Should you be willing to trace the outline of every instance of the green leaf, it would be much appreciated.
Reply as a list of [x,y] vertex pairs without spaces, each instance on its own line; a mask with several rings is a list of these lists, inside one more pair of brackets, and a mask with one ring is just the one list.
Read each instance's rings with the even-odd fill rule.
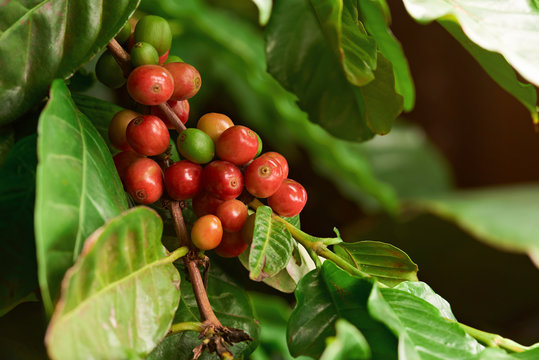
[[[223,325],[244,330],[253,338],[254,342],[243,342],[235,344],[231,349],[236,359],[242,355],[246,357],[257,347],[260,328],[258,323],[254,318],[252,305],[243,287],[234,281],[221,269],[212,262],[209,274],[207,291],[209,300],[216,315]],[[192,349],[201,343],[197,332],[189,332],[176,333],[166,337],[149,356],[147,360],[188,360],[193,358]],[[174,318],[174,323],[190,321],[201,321],[191,282],[181,281],[181,297],[180,304]],[[199,359],[215,359],[215,355],[204,353]],[[181,267],[181,273],[187,275],[185,269]]]
[[4,163],[10,151],[13,147],[15,143],[15,138],[14,131],[12,127],[8,125],[0,128],[0,167]]
[[272,7],[272,0],[252,0],[258,8],[259,12],[259,24],[262,25],[266,25],[271,15]]
[[287,337],[290,351],[293,356],[305,355],[317,358],[324,352],[324,339],[335,335],[335,324],[338,318],[345,319],[362,331],[370,345],[373,359],[397,359],[396,340],[386,328],[370,316],[367,310],[367,301],[373,285],[371,281],[365,279],[353,277],[329,261],[325,261],[321,269],[313,270],[301,280],[295,293],[297,301],[297,305],[290,317],[287,329]]
[[[410,15],[420,22],[428,22],[439,19],[442,24],[472,55],[485,69],[494,80],[513,95],[529,109],[535,121],[539,121],[536,107],[537,97],[536,90],[531,86],[520,83],[512,70],[505,63],[504,58],[526,79],[535,85],[539,87],[539,58],[536,45],[539,41],[539,11],[531,5],[530,1],[524,0],[509,0],[501,2],[494,0],[483,0],[471,2],[460,0],[451,1],[437,0],[432,1],[416,0],[403,0]],[[499,52],[500,56],[490,52]]]
[[413,201],[412,204],[453,222],[474,235],[480,240],[503,250],[521,253],[527,253],[539,268],[539,231],[536,224],[539,213],[539,185],[529,184],[531,185],[511,186],[478,190],[459,191],[447,194],[422,198]]
[[37,160],[36,149],[36,136],[32,135],[19,140],[9,153],[5,162],[0,168],[0,232],[2,240],[0,244],[0,295],[0,316],[4,315],[20,302],[37,287],[37,283],[33,221],[34,196],[35,192],[35,176]]
[[438,309],[442,317],[452,320],[456,320],[456,319],[452,312],[450,304],[443,298],[432,290],[429,285],[423,282],[417,281],[409,282],[411,281],[405,281],[396,286],[395,289],[401,290],[415,296],[420,298],[426,301]]
[[68,270],[62,284],[62,295],[56,307],[45,338],[49,356],[54,359],[110,359],[141,358],[148,354],[168,332],[180,299],[179,283],[180,275],[172,263],[176,257],[167,257],[167,252],[160,242],[163,224],[158,214],[146,207],[136,207],[109,221],[95,232],[85,243],[83,251],[74,266]]
[[375,284],[368,301],[368,307],[371,315],[388,326],[399,338],[399,356],[406,359],[474,359],[479,354],[483,347],[474,339],[467,335],[458,323],[442,317],[439,310],[428,302],[406,292],[400,290],[380,287]]
[[501,349],[493,348],[485,348],[479,355],[479,360],[518,360],[516,359],[525,360],[536,360],[539,356],[539,347],[522,352],[514,353],[508,353]]
[[293,243],[292,236],[281,222],[277,221],[272,218],[273,213],[271,208],[267,206],[262,206],[257,209],[252,243],[250,247],[249,260],[249,275],[252,280],[259,281],[265,278],[273,276],[283,269],[288,263],[292,255]]
[[359,14],[361,21],[363,22],[368,33],[373,36],[380,52],[392,63],[395,79],[396,91],[403,96],[404,104],[404,110],[409,111],[414,107],[415,97],[415,89],[408,63],[401,46],[390,30],[386,21],[385,7],[388,7],[384,0],[363,0],[358,2],[360,11]]
[[370,347],[362,333],[353,325],[343,319],[338,319],[336,322],[336,336],[327,339],[328,345],[319,360],[352,360],[371,359]]
[[118,215],[128,208],[126,198],[121,183],[106,145],[93,125],[76,107],[64,82],[58,79],[54,81],[51,87],[49,102],[41,114],[38,129],[38,160],[36,190],[35,227],[39,280],[44,304],[48,315],[52,312],[53,306],[59,295],[61,281],[65,272],[75,261],[82,248],[84,240],[109,219]]
[[392,287],[404,281],[408,280],[417,281],[417,266],[406,253],[391,244],[375,241],[361,241],[352,243],[342,243],[334,247],[335,252],[359,270],[372,276],[385,285]]

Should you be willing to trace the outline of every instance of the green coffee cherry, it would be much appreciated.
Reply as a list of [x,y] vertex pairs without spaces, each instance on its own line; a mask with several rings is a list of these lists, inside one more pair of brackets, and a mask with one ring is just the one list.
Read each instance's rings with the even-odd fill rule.
[[263,145],[262,142],[262,141],[260,137],[257,133],[255,133],[258,139],[258,149],[256,154],[255,157],[257,157],[261,154]]
[[165,64],[173,62],[184,62],[179,56],[171,55],[169,55],[167,59],[164,63]]
[[129,22],[129,20],[122,28],[115,38],[118,43],[122,44],[126,42],[131,34],[131,26]]
[[97,78],[99,81],[110,88],[115,89],[120,87],[125,84],[126,80],[123,75],[122,69],[118,64],[110,52],[108,50],[102,54],[97,63],[95,70]]
[[140,42],[145,42],[150,44],[157,50],[159,57],[165,53],[170,49],[172,38],[171,30],[167,20],[161,17],[152,15],[147,15],[140,19],[135,28],[134,37],[135,43]]
[[215,151],[215,147],[213,142],[207,134],[200,130],[195,128],[189,128],[181,132],[177,140],[177,146],[178,150],[183,157],[195,163],[202,164],[208,163],[213,159]]
[[157,65],[159,60],[159,56],[156,49],[148,43],[142,42],[137,42],[133,47],[131,51],[131,61],[134,67],[137,67],[143,65]]

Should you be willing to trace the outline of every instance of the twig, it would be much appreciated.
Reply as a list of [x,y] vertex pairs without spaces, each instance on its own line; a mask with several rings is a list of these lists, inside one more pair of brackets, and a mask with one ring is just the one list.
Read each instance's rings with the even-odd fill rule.
[[132,68],[130,60],[130,56],[114,38],[107,44],[107,48],[120,66],[123,72],[124,77],[127,78]]

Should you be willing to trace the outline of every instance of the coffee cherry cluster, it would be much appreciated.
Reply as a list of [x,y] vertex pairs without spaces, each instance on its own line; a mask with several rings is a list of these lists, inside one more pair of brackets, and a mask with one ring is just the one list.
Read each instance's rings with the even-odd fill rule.
[[[268,205],[279,215],[289,217],[300,214],[307,200],[307,193],[302,185],[288,177],[289,170],[287,161],[281,154],[274,152],[262,153],[262,141],[256,133],[247,127],[234,124],[228,116],[217,113],[209,113],[202,116],[194,128],[187,128],[179,133],[176,142],[177,148],[183,159],[174,163],[163,171],[158,163],[150,157],[159,156],[167,151],[170,143],[170,130],[175,128],[157,105],[167,102],[170,107],[183,123],[187,122],[189,115],[189,99],[197,93],[201,84],[200,75],[194,67],[181,61],[166,62],[171,36],[167,21],[157,16],[146,16],[139,21],[133,34],[126,37],[123,29],[119,35],[128,48],[132,38],[131,60],[134,67],[127,80],[128,94],[139,104],[151,106],[145,115],[129,110],[123,110],[114,115],[109,126],[109,137],[111,144],[121,152],[114,156],[114,162],[125,189],[136,203],[153,204],[166,193],[168,198],[176,200],[192,200],[193,209],[198,218],[193,225],[191,235],[192,243],[201,250],[215,249],[218,254],[225,257],[233,257],[242,253],[248,246],[252,239],[254,224],[254,214],[249,216],[247,205],[237,198],[247,199],[254,197],[267,200]],[[97,64],[108,62],[106,52]]]

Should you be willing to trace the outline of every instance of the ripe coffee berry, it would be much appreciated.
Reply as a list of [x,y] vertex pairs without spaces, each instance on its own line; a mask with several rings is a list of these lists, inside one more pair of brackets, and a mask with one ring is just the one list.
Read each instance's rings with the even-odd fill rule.
[[126,130],[129,123],[136,117],[141,116],[140,114],[130,110],[122,110],[114,115],[109,125],[108,131],[108,135],[111,145],[120,150],[125,151],[132,149],[127,141],[126,136]]
[[209,193],[225,201],[233,199],[241,194],[244,185],[242,173],[234,164],[226,161],[213,161],[203,169],[202,179],[203,187]]
[[137,42],[133,47],[131,51],[131,62],[134,67],[151,64],[152,65],[157,65],[159,61],[159,56],[155,48],[151,44],[143,42]]
[[219,246],[214,250],[219,256],[227,258],[237,257],[246,250],[249,245],[243,241],[241,234],[238,232],[224,232]]
[[129,123],[126,130],[126,137],[129,144],[135,151],[142,155],[151,156],[158,155],[166,151],[169,145],[170,138],[167,126],[157,117],[152,115],[144,115],[136,118]]
[[285,157],[282,155],[276,152],[268,152],[261,155],[264,157],[269,157],[274,159],[278,161],[281,165],[283,172],[283,177],[285,180],[288,176],[289,172],[289,168],[288,163]]
[[176,200],[185,200],[193,197],[201,191],[201,183],[202,167],[198,164],[193,163],[187,160],[183,160],[175,163],[165,170],[164,179],[167,191],[170,196],[171,197]]
[[217,113],[207,113],[198,120],[197,127],[199,129],[206,133],[213,141],[215,143],[222,133],[227,129],[235,125],[234,124],[231,119],[227,116],[223,114]]
[[307,193],[303,186],[297,182],[291,179],[285,179],[275,194],[268,198],[268,204],[278,215],[286,217],[291,217],[300,213],[305,205],[307,200]]
[[[189,111],[190,109],[188,100],[178,101],[172,100],[167,101],[169,106],[170,106],[172,110],[178,117],[183,124],[187,122],[189,115]],[[168,118],[158,106],[151,106],[151,114],[160,118],[165,124],[169,129],[175,129],[174,125],[168,121]]]
[[221,241],[223,235],[223,231],[221,223],[218,217],[211,215],[205,215],[196,220],[191,231],[191,240],[196,247],[202,250],[209,250],[213,249],[217,247]]
[[195,67],[184,62],[172,62],[164,64],[164,66],[171,74],[174,84],[174,90],[171,99],[176,100],[185,100],[194,96],[199,90],[201,86],[201,78],[199,73]]
[[250,163],[245,171],[244,178],[246,188],[249,193],[258,198],[265,198],[274,194],[279,188],[283,180],[282,166],[276,159],[269,157],[262,156],[257,158]]
[[177,148],[181,155],[193,162],[201,164],[207,163],[213,159],[215,151],[214,145],[210,137],[199,129],[192,128],[188,128],[181,132],[177,140]]
[[216,145],[216,152],[219,158],[223,160],[228,161],[236,165],[241,165],[245,164],[254,158],[258,150],[258,139],[256,134],[247,127],[239,125],[235,125],[224,131],[218,139]]
[[113,160],[118,173],[121,180],[124,182],[126,172],[129,166],[136,160],[143,157],[143,156],[131,150],[127,151],[124,151],[117,154],[113,157]]
[[217,209],[219,205],[223,203],[223,200],[213,196],[206,192],[201,192],[193,198],[192,203],[193,209],[196,215],[199,217],[209,214],[215,215]]
[[174,90],[174,82],[171,74],[164,68],[158,65],[144,65],[136,68],[130,73],[127,82],[127,89],[130,96],[136,101],[145,105],[157,105],[166,101],[170,98]]
[[134,161],[126,170],[124,180],[124,184],[127,191],[137,203],[144,204],[150,204],[158,200],[162,196],[163,190],[162,172],[160,166],[154,161],[148,158],[141,158]]
[[216,215],[221,221],[224,230],[230,232],[236,232],[240,231],[244,224],[248,216],[247,207],[244,203],[238,200],[234,199],[223,202],[216,210]]
[[141,18],[135,27],[134,36],[135,42],[146,42],[152,45],[157,51],[159,56],[163,55],[170,49],[172,38],[171,30],[167,20],[161,17],[152,15],[148,15]]

